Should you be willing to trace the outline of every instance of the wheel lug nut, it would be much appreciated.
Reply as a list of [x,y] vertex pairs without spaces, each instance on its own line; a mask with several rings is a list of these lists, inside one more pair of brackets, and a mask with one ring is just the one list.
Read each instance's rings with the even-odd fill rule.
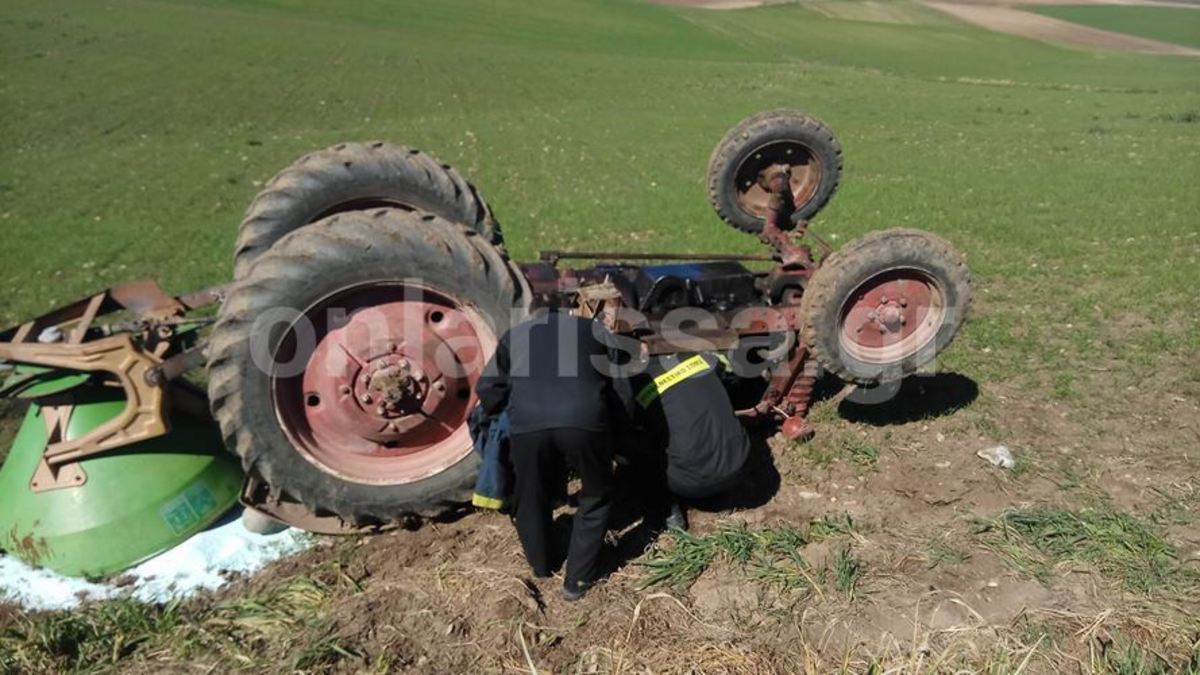
[[386,414],[386,408],[382,405],[377,407],[375,411],[377,415],[382,416]]
[[368,394],[365,393],[360,396],[360,401],[365,404],[370,404],[372,401],[372,397]]
[[443,392],[447,389],[444,383],[440,381],[436,383],[435,388],[438,392]]
[[880,303],[882,304],[886,304],[889,302],[889,298],[885,295],[880,297]]
[[877,319],[878,315],[876,311],[872,310],[867,315],[867,319],[870,321],[874,321]]
[[901,307],[907,307],[908,303],[907,299],[903,297],[899,298],[899,303]]
[[340,394],[346,395],[351,393],[351,388],[347,385],[342,385],[338,390]]

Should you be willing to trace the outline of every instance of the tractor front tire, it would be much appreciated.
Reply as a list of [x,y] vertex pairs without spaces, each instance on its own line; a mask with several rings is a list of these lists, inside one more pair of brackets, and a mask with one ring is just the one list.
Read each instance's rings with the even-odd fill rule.
[[502,245],[500,228],[490,207],[477,191],[458,171],[420,150],[379,142],[341,144],[306,155],[273,177],[251,203],[240,226],[235,252],[234,278],[245,278],[254,261],[288,233],[336,213],[385,207],[424,211],[472,228],[491,244]]
[[758,114],[744,120],[728,132],[715,148],[709,160],[706,183],[710,203],[723,221],[742,231],[758,235],[763,229],[771,195],[758,184],[760,174],[774,165],[787,164],[792,167],[791,184],[795,207],[790,223],[781,224],[782,229],[790,229],[803,220],[810,220],[829,202],[839,185],[842,169],[842,149],[832,131],[821,121],[796,110],[778,110]]
[[247,472],[261,477],[274,494],[284,493],[316,514],[333,514],[356,526],[388,526],[413,516],[435,516],[469,499],[478,466],[465,425],[474,402],[474,382],[502,333],[527,310],[528,288],[505,256],[473,228],[455,224],[433,214],[392,209],[340,213],[294,231],[265,252],[224,302],[211,337],[208,366],[210,404],[228,448],[240,457]]
[[947,241],[921,230],[898,228],[873,233],[848,245],[826,258],[807,285],[802,300],[805,343],[820,365],[846,382],[869,385],[899,380],[920,370],[949,345],[959,331],[970,305],[970,278],[964,258]]

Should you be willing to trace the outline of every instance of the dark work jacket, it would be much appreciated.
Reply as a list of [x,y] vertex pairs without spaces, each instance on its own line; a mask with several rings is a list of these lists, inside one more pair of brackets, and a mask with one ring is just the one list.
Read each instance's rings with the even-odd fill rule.
[[638,409],[652,434],[666,448],[668,483],[675,494],[691,498],[705,497],[728,488],[730,480],[736,480],[746,465],[751,447],[749,437],[735,414],[732,403],[719,375],[722,363],[712,354],[700,354],[706,367],[677,382],[651,398],[645,391],[653,380],[697,355],[692,353],[652,358],[645,373],[634,381],[633,391],[638,400]]
[[487,414],[493,417],[507,408],[511,435],[557,428],[572,428],[593,431],[604,431],[610,429],[610,417],[627,405],[629,383],[623,379],[614,380],[596,366],[603,365],[613,358],[616,345],[615,339],[601,324],[557,310],[537,311],[533,316],[509,330],[501,339],[493,356],[476,385],[476,393]]

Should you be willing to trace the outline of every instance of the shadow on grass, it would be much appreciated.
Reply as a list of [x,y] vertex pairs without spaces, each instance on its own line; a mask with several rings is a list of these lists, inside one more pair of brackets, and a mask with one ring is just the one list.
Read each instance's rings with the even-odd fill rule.
[[911,377],[898,383],[868,388],[861,388],[839,403],[838,412],[845,420],[877,426],[888,426],[932,419],[952,413],[969,405],[978,398],[979,390],[977,383],[969,377],[956,373],[940,373],[932,375]]

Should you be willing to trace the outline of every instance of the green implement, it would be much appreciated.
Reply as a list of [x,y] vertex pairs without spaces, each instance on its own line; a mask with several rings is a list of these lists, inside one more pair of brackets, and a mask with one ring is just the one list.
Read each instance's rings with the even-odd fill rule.
[[71,463],[51,467],[44,456],[49,445],[81,438],[122,414],[128,404],[121,389],[95,380],[80,385],[74,373],[62,372],[65,391],[40,381],[53,394],[33,400],[0,472],[0,548],[34,566],[43,567],[65,575],[97,578],[120,572],[175,546],[220,518],[237,500],[244,475],[235,460],[225,452],[213,423],[178,409],[171,411],[170,432]]

